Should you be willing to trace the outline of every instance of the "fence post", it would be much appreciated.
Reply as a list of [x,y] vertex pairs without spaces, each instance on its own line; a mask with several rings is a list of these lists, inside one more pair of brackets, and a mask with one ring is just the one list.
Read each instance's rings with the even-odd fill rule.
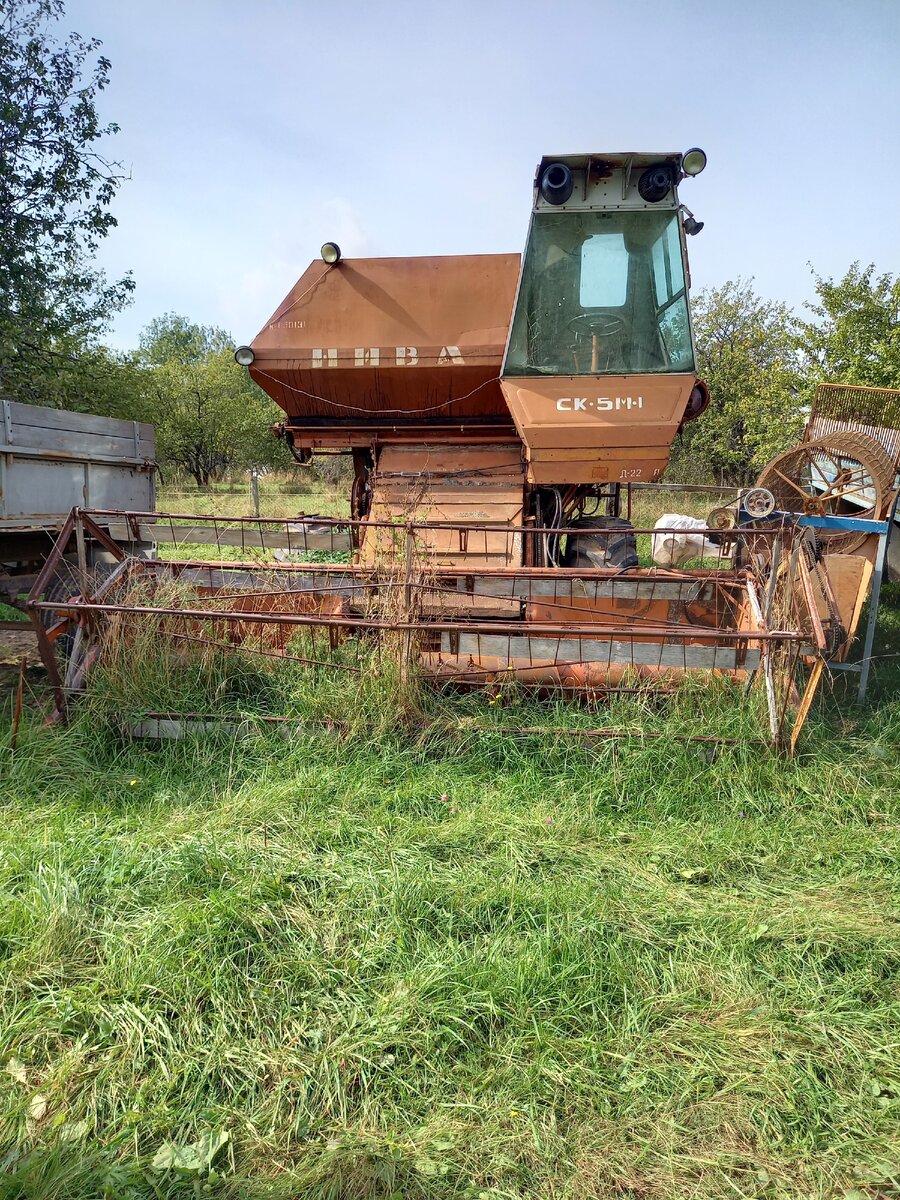
[[260,516],[259,479],[258,469],[252,468],[250,474],[250,493],[254,514],[258,519]]

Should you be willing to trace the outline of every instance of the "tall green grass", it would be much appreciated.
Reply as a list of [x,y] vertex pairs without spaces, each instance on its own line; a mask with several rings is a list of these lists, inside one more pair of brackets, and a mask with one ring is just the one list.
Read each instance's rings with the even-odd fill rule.
[[[126,678],[110,664],[68,729],[42,729],[36,713],[23,725],[15,755],[0,741],[0,957],[0,1196],[13,1197],[263,1196],[425,1200],[886,1196],[897,1194],[900,1157],[900,955],[897,778],[900,708],[894,701],[843,726],[818,716],[796,761],[781,759],[752,740],[759,726],[727,689],[685,691],[668,701],[622,696],[603,709],[534,702],[514,689],[442,698],[357,676],[199,654],[194,671]],[[247,724],[214,737],[141,745],[123,733],[142,705],[232,713]],[[526,726],[649,728],[672,737],[602,741],[516,732]],[[254,717],[276,711],[306,720],[284,738]],[[740,738],[717,748],[674,740],[692,730]]]

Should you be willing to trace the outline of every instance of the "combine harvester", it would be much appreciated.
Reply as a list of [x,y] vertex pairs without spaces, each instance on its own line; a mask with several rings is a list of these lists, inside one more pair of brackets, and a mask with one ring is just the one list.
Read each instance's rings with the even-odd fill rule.
[[[75,512],[63,539],[77,536],[79,522],[119,521],[114,540],[209,541],[254,552],[241,562],[143,560],[129,555],[97,594],[57,606],[53,637],[77,624],[97,630],[102,614],[157,620],[162,630],[227,628],[228,645],[288,654],[301,631],[320,649],[306,657],[347,668],[347,644],[391,643],[404,667],[439,685],[474,686],[510,680],[543,691],[669,690],[694,672],[710,672],[765,689],[771,740],[793,747],[826,663],[846,655],[876,564],[880,578],[900,448],[871,427],[835,423],[770,465],[757,486],[713,513],[709,534],[718,550],[692,569],[640,565],[638,552],[656,531],[635,529],[630,519],[636,490],[660,480],[678,432],[707,409],[710,395],[697,373],[689,307],[686,237],[703,228],[678,197],[679,185],[704,170],[706,155],[696,148],[682,153],[611,153],[543,158],[535,175],[532,215],[524,254],[344,260],[337,244],[327,243],[252,343],[235,356],[286,414],[275,431],[302,465],[317,451],[353,455],[351,520],[269,521],[152,514]],[[153,603],[154,590],[176,576],[197,595],[192,606]],[[152,584],[144,604],[118,603],[138,576]],[[347,562],[309,563],[312,550],[348,550]],[[66,681],[53,665],[59,709],[67,703]],[[36,622],[45,603],[37,585],[30,601]],[[83,665],[67,663],[67,678],[82,681]],[[53,661],[52,637],[44,636],[45,661]]]

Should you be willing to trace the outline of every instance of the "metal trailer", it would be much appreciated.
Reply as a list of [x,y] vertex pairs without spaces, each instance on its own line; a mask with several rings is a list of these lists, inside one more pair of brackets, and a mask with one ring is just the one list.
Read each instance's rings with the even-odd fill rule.
[[[156,508],[154,427],[150,424],[66,411],[2,400],[0,406],[0,600],[14,605],[29,590],[73,507],[94,507],[150,511]],[[92,564],[106,560],[110,554],[97,539],[88,537],[83,551]]]

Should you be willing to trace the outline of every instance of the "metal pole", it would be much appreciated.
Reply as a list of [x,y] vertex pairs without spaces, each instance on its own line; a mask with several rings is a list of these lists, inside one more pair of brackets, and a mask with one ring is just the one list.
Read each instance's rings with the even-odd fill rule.
[[870,598],[868,620],[860,667],[860,677],[857,698],[857,703],[861,706],[865,704],[876,628],[882,582],[887,555],[888,546],[896,515],[900,491],[895,496],[887,518],[886,530],[880,534],[874,569],[873,584]]
[[90,600],[90,593],[88,573],[88,565],[83,523],[81,519],[81,509],[75,508],[75,525],[76,545],[80,587],[82,595],[86,599]]

